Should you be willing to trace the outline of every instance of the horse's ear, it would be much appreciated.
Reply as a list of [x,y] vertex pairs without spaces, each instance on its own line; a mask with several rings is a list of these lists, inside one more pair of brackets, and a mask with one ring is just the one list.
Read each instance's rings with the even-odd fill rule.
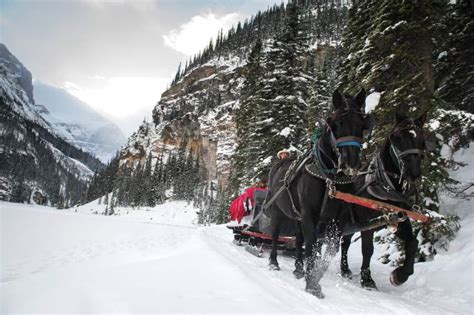
[[368,130],[369,132],[374,128],[375,124],[375,118],[373,114],[366,114],[364,118],[364,130]]
[[404,111],[400,109],[399,108],[396,112],[395,119],[396,117],[396,125],[397,125],[406,120],[408,117]]
[[362,88],[356,96],[356,100],[357,104],[359,107],[360,108],[364,107],[366,98],[366,92],[364,88]]
[[424,113],[420,115],[417,119],[414,120],[415,125],[420,128],[422,128],[426,121],[427,117],[427,112],[424,112]]
[[337,110],[344,109],[345,106],[344,103],[343,97],[337,88],[333,93],[332,98],[334,109]]

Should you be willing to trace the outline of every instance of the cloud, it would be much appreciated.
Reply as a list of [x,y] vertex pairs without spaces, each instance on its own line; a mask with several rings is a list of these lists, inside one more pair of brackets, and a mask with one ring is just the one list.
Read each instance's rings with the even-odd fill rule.
[[120,119],[122,120],[137,114],[142,115],[149,114],[154,106],[160,98],[161,94],[166,88],[170,78],[150,77],[114,77],[110,78],[104,78],[102,87],[93,88],[80,86],[72,82],[65,82],[63,86],[69,93],[77,97],[111,119]]
[[97,75],[102,84],[96,87],[84,86],[71,82],[64,82],[63,87],[71,94],[88,104],[93,108],[116,123],[127,136],[134,131],[145,116],[150,116],[151,112],[170,81],[170,77],[113,77],[107,78]]
[[113,6],[113,5],[118,6],[116,5],[122,6],[146,13],[148,13],[152,10],[156,10],[158,6],[158,2],[154,0],[96,0],[78,0],[94,8],[106,10]]
[[167,35],[163,35],[164,43],[177,51],[189,56],[196,54],[208,44],[211,38],[215,39],[219,30],[223,29],[225,33],[229,29],[241,19],[240,13],[231,13],[220,17],[209,11],[208,13],[199,15],[192,17],[190,21],[180,26],[179,29],[172,29]]

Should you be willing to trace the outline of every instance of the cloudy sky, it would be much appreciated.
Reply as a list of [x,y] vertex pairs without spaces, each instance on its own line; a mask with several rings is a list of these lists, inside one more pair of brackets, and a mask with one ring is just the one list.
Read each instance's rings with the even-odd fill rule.
[[173,77],[180,61],[184,63],[189,57],[204,47],[220,28],[227,29],[255,13],[281,1],[277,0],[13,0],[0,0],[0,39],[32,73],[35,80],[64,89],[87,103],[119,124],[127,136],[132,132],[145,115],[151,116],[151,110]]

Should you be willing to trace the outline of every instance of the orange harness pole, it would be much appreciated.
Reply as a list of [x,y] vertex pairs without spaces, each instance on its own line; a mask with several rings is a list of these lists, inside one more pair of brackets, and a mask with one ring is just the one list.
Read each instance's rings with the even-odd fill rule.
[[430,218],[422,214],[402,208],[383,202],[366,198],[353,195],[348,193],[340,192],[334,189],[329,191],[329,196],[349,203],[357,204],[362,206],[376,211],[385,212],[404,212],[411,219],[420,221],[425,223],[429,221]]

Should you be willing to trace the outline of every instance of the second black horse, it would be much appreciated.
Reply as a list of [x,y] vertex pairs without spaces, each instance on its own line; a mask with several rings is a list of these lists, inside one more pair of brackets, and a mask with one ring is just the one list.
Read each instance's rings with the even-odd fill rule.
[[[422,129],[426,119],[426,113],[414,120],[399,112],[396,116],[396,122],[393,129],[386,138],[380,149],[370,165],[365,175],[358,176],[354,184],[356,192],[359,196],[387,202],[400,207],[411,209],[416,195],[414,181],[421,176],[422,162],[427,143],[431,145],[426,140]],[[391,273],[390,280],[393,285],[399,285],[405,282],[414,271],[414,264],[418,241],[413,233],[410,219],[399,223],[396,229],[396,235],[404,241],[405,259],[403,265],[397,268]],[[374,251],[373,238],[375,230],[361,231],[363,261],[361,269],[361,286],[370,289],[377,286],[371,276],[370,267],[371,257]],[[343,237],[341,247],[341,275],[351,277],[352,273],[349,268],[347,254],[351,241],[352,234]],[[366,222],[381,214],[360,206],[354,206],[354,216],[358,222]]]

